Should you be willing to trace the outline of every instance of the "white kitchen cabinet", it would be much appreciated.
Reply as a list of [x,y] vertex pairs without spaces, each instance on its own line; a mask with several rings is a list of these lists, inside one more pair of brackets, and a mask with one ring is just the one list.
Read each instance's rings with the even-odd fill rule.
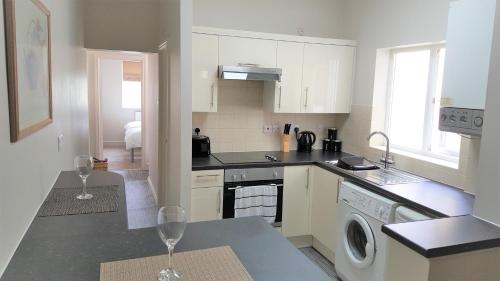
[[219,36],[219,59],[220,65],[224,65],[235,66],[241,64],[254,64],[261,67],[274,68],[276,67],[276,55],[277,41],[264,39],[247,38],[228,36]]
[[333,173],[319,167],[314,166],[312,173],[311,204],[311,220],[311,233],[314,239],[313,241],[313,247],[314,245],[314,241],[318,241],[322,244],[315,248],[328,258],[333,262],[334,252],[336,240],[336,213],[338,202],[338,191],[343,178]]
[[223,187],[206,187],[204,188],[198,188],[192,189],[191,194],[191,222],[204,221],[222,219],[222,198]]
[[285,167],[284,172],[283,202],[282,219],[282,232],[284,236],[289,237],[301,236],[306,235],[310,235],[309,195],[311,166],[293,166],[291,167]]
[[303,59],[304,43],[278,41],[277,46],[277,68],[282,68],[282,73],[281,82],[266,82],[264,86],[264,107],[266,111],[278,113],[301,113],[302,82],[302,69]]
[[353,78],[353,72],[355,51],[355,47],[317,44],[307,44],[306,42],[304,49],[303,77],[302,84],[303,89],[302,100],[302,112],[309,113],[350,113]]
[[213,220],[222,219],[223,190],[224,170],[207,170],[203,171],[192,171],[191,200],[191,215],[190,222]]
[[217,102],[218,98],[217,91],[219,57],[218,53],[219,49],[219,40],[217,35],[200,34],[194,33],[192,35],[192,112],[217,112]]

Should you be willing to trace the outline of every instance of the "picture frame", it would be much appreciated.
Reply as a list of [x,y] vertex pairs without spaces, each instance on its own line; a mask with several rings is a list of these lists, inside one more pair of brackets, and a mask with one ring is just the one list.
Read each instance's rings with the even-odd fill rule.
[[3,0],[4,8],[6,43],[8,91],[10,130],[10,138],[12,144],[40,130],[53,122],[52,101],[51,45],[51,31],[50,10],[39,0]]

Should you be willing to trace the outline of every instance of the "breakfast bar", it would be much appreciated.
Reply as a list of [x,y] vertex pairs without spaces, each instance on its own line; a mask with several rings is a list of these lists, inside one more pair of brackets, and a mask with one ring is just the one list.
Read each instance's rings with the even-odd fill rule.
[[[44,280],[51,281],[62,280],[83,281],[100,280],[100,263],[159,255],[168,253],[155,228],[128,230],[123,177],[117,174],[108,172],[93,172],[88,180],[89,186],[118,185],[119,207],[117,212],[64,216],[36,217],[32,223],[0,280],[4,281],[17,280]],[[188,224],[183,238],[176,247],[177,252],[211,248],[222,246],[230,246],[255,281],[290,280],[309,280],[326,281],[331,279],[261,218],[244,218],[194,223]],[[78,186],[79,177],[73,172],[62,172],[53,188],[62,188]]]

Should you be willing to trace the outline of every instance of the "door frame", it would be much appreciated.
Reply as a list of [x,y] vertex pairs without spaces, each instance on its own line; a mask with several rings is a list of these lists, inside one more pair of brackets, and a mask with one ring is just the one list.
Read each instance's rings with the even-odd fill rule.
[[146,117],[145,112],[147,111],[145,97],[147,86],[146,72],[147,66],[147,60],[145,54],[141,53],[106,50],[87,50],[88,91],[89,111],[89,150],[91,155],[101,159],[103,158],[103,145],[104,147],[101,102],[100,62],[104,59],[125,60],[140,61],[142,64],[141,115],[141,121],[142,163],[141,168],[147,170],[147,149],[146,136],[148,128],[145,121]]

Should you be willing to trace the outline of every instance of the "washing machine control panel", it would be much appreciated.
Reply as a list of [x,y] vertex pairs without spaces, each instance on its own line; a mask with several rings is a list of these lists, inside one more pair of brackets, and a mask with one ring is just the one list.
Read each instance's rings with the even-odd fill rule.
[[353,189],[353,188],[342,186],[340,192],[339,198],[345,203],[365,214],[385,223],[390,223],[392,220],[396,204],[396,203],[386,198],[373,193],[367,194],[369,191]]

